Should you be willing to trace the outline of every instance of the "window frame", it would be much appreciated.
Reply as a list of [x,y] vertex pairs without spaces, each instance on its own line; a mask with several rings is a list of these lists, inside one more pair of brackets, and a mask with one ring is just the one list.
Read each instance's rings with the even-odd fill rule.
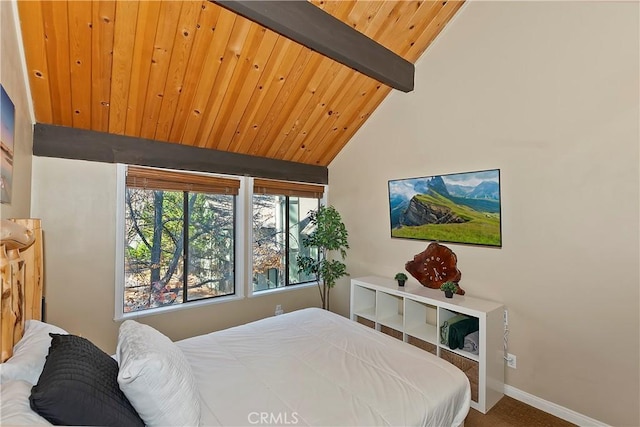
[[[118,321],[154,315],[208,305],[240,300],[244,298],[246,275],[246,268],[244,268],[243,260],[246,255],[246,244],[244,236],[246,236],[246,197],[243,197],[247,187],[247,178],[220,174],[197,173],[200,175],[205,175],[216,177],[239,179],[240,183],[239,193],[235,200],[234,266],[235,270],[234,288],[235,292],[233,295],[228,295],[183,302],[183,303],[124,313],[125,251],[125,211],[126,173],[128,164],[116,164],[116,181],[117,185],[116,194],[117,200],[116,225],[115,272],[115,307],[114,320]],[[181,171],[172,171],[187,174],[193,172]]]
[[[126,173],[128,165],[119,163],[116,166],[116,212],[115,225],[116,229],[115,254],[115,308],[114,321],[120,321],[149,316],[160,315],[165,313],[240,300],[270,295],[274,293],[294,291],[318,286],[318,282],[314,281],[254,292],[252,283],[253,273],[253,227],[252,220],[253,210],[254,178],[250,177],[224,174],[202,173],[196,174],[227,178],[240,179],[240,186],[235,205],[235,295],[223,296],[191,301],[187,303],[172,305],[125,313],[124,308],[124,293],[125,227],[125,209]],[[328,185],[323,185],[324,190],[323,195],[319,200],[320,206],[326,206],[328,198]],[[166,169],[170,171],[184,173],[196,173],[187,171]]]
[[[251,298],[268,295],[275,293],[284,292],[311,287],[316,287],[319,281],[315,280],[293,284],[285,283],[286,286],[255,291],[253,289],[253,232],[253,206],[254,186],[254,180],[252,177],[250,183],[247,187],[247,191],[250,202],[247,206],[248,224],[249,237],[247,243],[250,252],[247,259],[247,288],[246,292],[248,298]],[[289,197],[302,197],[300,196],[290,195],[284,194],[273,194],[287,197],[287,207],[285,210],[287,213],[287,227],[285,251],[285,258],[288,259],[289,245],[289,220],[288,216],[289,208]],[[323,196],[319,199],[318,206],[326,206],[327,201],[328,189],[328,185],[323,185],[324,191]],[[288,267],[287,265],[286,281],[288,282]]]

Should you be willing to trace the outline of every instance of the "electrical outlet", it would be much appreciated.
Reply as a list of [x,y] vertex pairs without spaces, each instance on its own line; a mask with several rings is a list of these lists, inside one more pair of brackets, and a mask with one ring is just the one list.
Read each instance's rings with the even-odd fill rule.
[[281,305],[278,304],[276,307],[275,312],[276,317],[278,315],[279,315],[283,314],[283,310]]
[[504,309],[504,315],[503,320],[504,326],[508,326],[508,310],[506,309]]
[[515,355],[508,353],[507,354],[507,359],[506,357],[507,362],[507,366],[511,368],[516,369],[517,365],[517,359]]

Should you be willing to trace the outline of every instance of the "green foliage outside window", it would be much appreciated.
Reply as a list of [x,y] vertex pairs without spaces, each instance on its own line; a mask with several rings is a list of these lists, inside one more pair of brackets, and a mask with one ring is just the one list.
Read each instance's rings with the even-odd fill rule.
[[317,249],[313,247],[304,247],[301,240],[312,231],[307,211],[319,205],[319,199],[312,198],[278,195],[268,195],[254,194],[253,199],[253,279],[252,284],[254,292],[304,283],[315,280],[316,275],[300,272],[296,263],[297,256],[301,255],[317,258]]
[[234,293],[234,256],[235,250],[234,227],[235,196],[211,194],[127,188],[125,195],[126,223],[125,238],[125,278],[124,313]]

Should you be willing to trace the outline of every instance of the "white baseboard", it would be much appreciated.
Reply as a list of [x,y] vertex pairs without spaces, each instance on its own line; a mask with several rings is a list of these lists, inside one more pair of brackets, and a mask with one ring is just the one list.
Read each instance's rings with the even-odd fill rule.
[[504,384],[504,393],[508,396],[548,413],[579,426],[588,427],[611,427],[606,424],[576,412],[523,391],[509,385]]

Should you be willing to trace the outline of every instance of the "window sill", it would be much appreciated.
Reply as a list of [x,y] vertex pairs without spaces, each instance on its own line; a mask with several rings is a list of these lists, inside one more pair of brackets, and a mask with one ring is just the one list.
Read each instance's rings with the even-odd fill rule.
[[114,321],[123,321],[129,319],[133,319],[150,316],[164,314],[176,311],[195,308],[210,305],[242,300],[244,297],[240,295],[230,295],[216,298],[211,298],[203,300],[167,306],[132,312],[122,313],[114,317]]
[[251,291],[247,298],[251,298],[269,295],[277,293],[286,292],[313,287],[317,287],[318,282],[311,282],[297,285],[288,286],[277,288],[258,291],[252,292]]

